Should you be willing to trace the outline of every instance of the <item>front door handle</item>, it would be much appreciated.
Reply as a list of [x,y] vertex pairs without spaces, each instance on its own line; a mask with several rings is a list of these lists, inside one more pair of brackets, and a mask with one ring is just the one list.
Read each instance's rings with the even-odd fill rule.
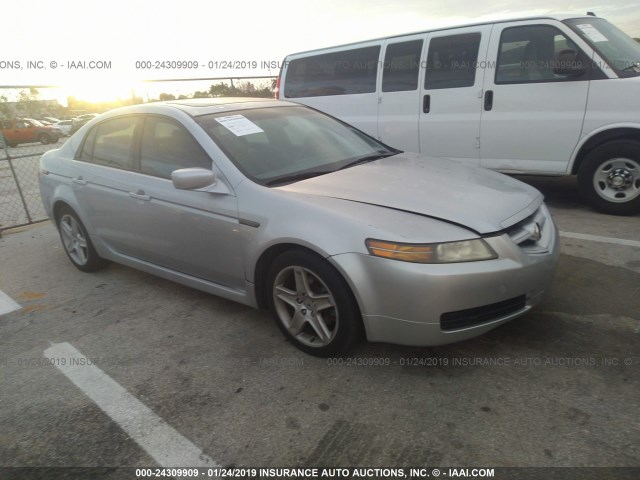
[[423,112],[425,113],[429,113],[430,111],[430,95],[424,95],[423,100]]
[[86,185],[87,183],[87,181],[82,178],[84,177],[80,176],[79,177],[75,177],[71,180],[75,183],[81,185]]
[[487,111],[491,111],[493,106],[493,91],[489,90],[488,89],[485,93],[484,102],[484,110]]
[[144,191],[143,190],[139,190],[136,192],[129,192],[129,196],[135,199],[144,201],[148,201],[150,200],[150,196],[146,195]]

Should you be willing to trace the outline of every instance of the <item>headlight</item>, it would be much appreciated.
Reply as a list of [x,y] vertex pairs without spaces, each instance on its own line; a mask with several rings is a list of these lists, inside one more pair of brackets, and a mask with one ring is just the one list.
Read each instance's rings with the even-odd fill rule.
[[451,263],[477,261],[494,259],[498,257],[494,250],[482,239],[477,239],[462,241],[431,244],[409,244],[370,239],[366,239],[365,243],[370,254],[374,256],[416,263]]

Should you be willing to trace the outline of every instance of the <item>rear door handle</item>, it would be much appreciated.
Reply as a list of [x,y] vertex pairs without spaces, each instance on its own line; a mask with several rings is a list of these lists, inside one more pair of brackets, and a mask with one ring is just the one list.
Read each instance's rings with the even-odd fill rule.
[[142,190],[137,190],[139,191],[135,193],[133,192],[129,192],[129,196],[135,199],[144,201],[148,201],[150,200],[150,196],[146,195],[144,191]]
[[80,176],[78,177],[76,177],[72,178],[72,181],[77,184],[82,185],[86,185],[87,183],[87,181],[82,178],[84,177]]
[[493,91],[489,90],[488,89],[485,93],[484,102],[484,110],[487,111],[491,111],[493,106]]
[[425,113],[429,113],[430,111],[430,95],[424,95],[423,100],[423,112]]

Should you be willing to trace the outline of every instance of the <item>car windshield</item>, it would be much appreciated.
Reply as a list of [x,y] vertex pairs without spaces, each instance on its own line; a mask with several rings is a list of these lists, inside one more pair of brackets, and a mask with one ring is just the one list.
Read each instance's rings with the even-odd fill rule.
[[32,124],[32,125],[37,127],[41,127],[45,126],[43,123],[37,120],[33,119],[26,119],[27,122]]
[[605,20],[597,18],[581,18],[564,21],[595,50],[620,77],[640,76],[640,44],[631,38],[616,27]]
[[273,186],[328,173],[357,164],[398,153],[355,129],[328,116],[302,106],[284,106],[278,107],[252,109],[201,116],[197,120],[207,133],[244,174],[256,182],[264,185]]

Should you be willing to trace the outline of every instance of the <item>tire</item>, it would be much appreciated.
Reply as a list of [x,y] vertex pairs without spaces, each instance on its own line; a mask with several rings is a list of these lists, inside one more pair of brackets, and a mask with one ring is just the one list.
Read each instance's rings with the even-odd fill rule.
[[48,134],[44,133],[40,134],[39,134],[37,138],[40,143],[43,144],[47,144],[51,143],[51,138]]
[[303,250],[290,250],[277,257],[271,266],[267,278],[267,287],[269,307],[278,326],[291,343],[301,350],[314,356],[325,357],[346,353],[362,336],[362,319],[356,302],[348,285],[338,271],[322,258]]
[[616,215],[631,215],[640,212],[640,142],[629,140],[616,140],[604,144],[597,147],[586,156],[578,173],[578,184],[579,190],[584,199],[597,210],[604,213]]
[[84,226],[74,211],[68,207],[64,207],[58,214],[57,224],[63,246],[67,255],[75,267],[84,272],[92,272],[97,271],[105,267],[107,262],[98,255]]

